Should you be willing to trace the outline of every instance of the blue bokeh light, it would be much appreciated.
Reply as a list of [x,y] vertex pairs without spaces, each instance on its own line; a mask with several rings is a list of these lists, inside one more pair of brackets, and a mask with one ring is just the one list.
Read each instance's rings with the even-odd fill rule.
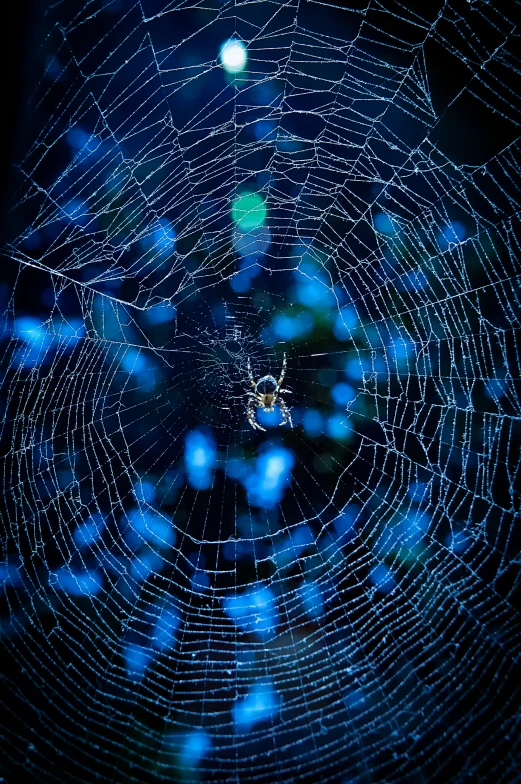
[[388,593],[396,586],[396,582],[392,573],[384,564],[377,564],[371,571],[369,577],[372,584],[382,593]]
[[337,518],[335,519],[333,524],[335,533],[337,538],[342,540],[341,544],[342,544],[356,537],[355,523],[362,508],[357,504],[349,504]]
[[65,566],[54,572],[50,573],[49,579],[50,585],[55,585],[67,593],[73,596],[91,596],[99,594],[102,589],[102,578],[96,570],[91,571],[85,570],[81,571],[73,570]]
[[442,250],[448,249],[450,245],[458,244],[464,240],[467,234],[466,226],[461,221],[453,220],[444,227],[442,228],[437,237],[439,245]]
[[312,620],[316,620],[323,616],[325,607],[323,594],[319,584],[315,581],[304,580],[300,588],[300,597],[305,611],[308,617]]
[[382,212],[379,212],[374,215],[373,223],[377,232],[390,236],[396,234],[399,230],[399,225],[396,220],[386,213]]
[[300,264],[299,270],[294,273],[296,284],[294,288],[296,297],[299,302],[309,308],[320,310],[328,310],[337,305],[335,294],[331,289],[331,284],[324,272],[313,265],[307,264]]
[[352,338],[352,332],[359,324],[358,316],[354,307],[348,305],[342,307],[336,315],[333,330],[335,337],[340,341],[345,341]]
[[507,383],[505,379],[496,377],[488,380],[485,384],[485,393],[488,398],[492,400],[499,400],[504,397],[505,393],[506,393]]
[[260,639],[265,640],[272,638],[279,622],[279,616],[275,594],[268,586],[253,587],[241,594],[226,596],[223,600],[223,606],[226,613],[235,623],[239,627],[245,632],[257,635]]
[[76,198],[69,201],[63,207],[63,211],[69,220],[81,226],[85,226],[89,222],[88,205],[84,200]]
[[32,316],[21,316],[15,319],[13,327],[13,333],[15,337],[24,342],[25,346],[18,349],[15,355],[14,360],[19,367],[32,367],[43,362],[48,358],[47,353],[52,343],[52,336],[49,332],[45,324],[37,318]]
[[334,414],[327,419],[327,433],[330,438],[341,441],[348,441],[352,439],[354,433],[352,425],[350,423],[350,418],[345,416],[344,414]]
[[100,514],[95,512],[89,518],[89,519],[79,525],[75,530],[73,534],[73,539],[76,546],[80,548],[84,546],[88,546],[97,541],[102,537],[105,526],[103,519]]
[[132,577],[138,582],[146,581],[152,574],[156,574],[160,572],[163,565],[163,559],[160,554],[156,552],[149,547],[144,547],[133,560],[129,570]]
[[128,515],[128,523],[123,517],[122,522],[122,526],[125,532],[125,537],[130,547],[134,549],[145,542],[151,543],[158,547],[169,547],[176,543],[176,533],[172,522],[164,517],[158,511],[139,506],[136,506],[129,510]]
[[211,487],[213,479],[213,473],[216,461],[216,446],[214,438],[210,433],[199,430],[193,430],[188,433],[185,439],[185,464],[188,483],[193,487],[200,490],[205,490]]
[[175,250],[176,240],[176,232],[171,222],[166,218],[160,218],[155,221],[141,238],[140,243],[142,247],[145,251],[152,251],[161,255],[168,255]]
[[273,538],[273,550],[271,558],[278,568],[283,568],[296,561],[306,549],[313,546],[315,542],[315,537],[310,527],[306,524],[301,524],[290,530],[286,536]]
[[144,372],[147,366],[147,362],[143,352],[133,347],[129,346],[126,349],[121,361],[121,368],[127,373],[139,376]]
[[271,328],[276,336],[280,339],[286,341],[290,341],[306,335],[313,331],[314,321],[312,314],[308,311],[304,311],[297,316],[292,316],[281,314],[275,316],[271,324]]
[[204,757],[210,753],[212,748],[212,743],[209,735],[203,729],[195,729],[184,736],[181,746],[178,758],[178,762],[181,768],[192,771],[195,768],[199,766]]
[[93,136],[82,128],[81,126],[75,126],[68,131],[66,135],[66,140],[73,152],[81,156],[86,157],[93,153],[99,148],[101,143],[100,140]]
[[357,394],[354,388],[349,383],[341,382],[334,385],[331,391],[331,396],[336,405],[347,406],[347,404],[355,400]]
[[150,649],[141,645],[134,643],[130,643],[123,649],[123,655],[127,676],[131,680],[138,682],[142,680],[149,664],[152,659],[152,653]]
[[316,438],[323,434],[324,426],[322,413],[314,409],[306,409],[302,416],[302,423],[306,433],[311,438]]
[[157,493],[155,484],[149,479],[143,478],[134,485],[134,494],[137,500],[150,504],[153,504],[156,498]]
[[248,733],[259,723],[270,719],[275,715],[278,710],[280,702],[280,698],[270,682],[252,684],[250,691],[246,697],[237,701],[233,708],[233,719],[235,727],[238,732]]
[[256,460],[255,469],[247,475],[243,481],[247,490],[249,498],[251,504],[266,508],[272,508],[282,500],[286,489],[291,480],[291,473],[295,460],[293,453],[288,449],[281,447],[271,447],[263,452]]
[[388,369],[384,358],[379,353],[372,356],[371,352],[365,352],[357,356],[352,356],[347,360],[345,371],[348,378],[354,381],[359,381],[363,379],[365,375],[375,373],[385,373]]
[[167,323],[173,320],[176,315],[176,308],[169,303],[160,303],[145,311],[145,318],[149,323],[154,325]]
[[178,629],[181,623],[181,614],[177,608],[173,605],[162,609],[157,620],[152,637],[152,642],[155,647],[160,650],[172,648],[176,641]]
[[268,141],[275,141],[277,134],[277,124],[271,120],[263,120],[253,123],[252,128],[254,136],[257,140]]
[[235,230],[233,237],[233,244],[236,251],[244,260],[249,259],[250,264],[256,259],[266,254],[271,244],[272,236],[268,228],[260,225],[259,227],[243,231]]

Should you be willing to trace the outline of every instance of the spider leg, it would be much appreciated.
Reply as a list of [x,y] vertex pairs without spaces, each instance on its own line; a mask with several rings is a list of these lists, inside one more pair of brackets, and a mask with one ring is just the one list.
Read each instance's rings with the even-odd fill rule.
[[289,423],[291,428],[293,428],[293,426],[290,411],[285,403],[282,398],[278,398],[275,404],[280,407],[282,415],[283,420],[279,426]]
[[286,357],[286,353],[284,353],[283,357],[283,361],[282,365],[281,374],[277,384],[277,390],[280,391],[279,388],[285,376],[286,370],[286,363],[287,365]]
[[253,388],[256,388],[256,386],[251,369],[250,360],[248,356],[247,365],[248,377]]
[[251,399],[247,409],[247,417],[248,421],[252,427],[252,428],[264,431],[266,430],[256,421],[255,414],[254,401]]
[[287,389],[278,389],[278,393],[292,394],[292,391]]

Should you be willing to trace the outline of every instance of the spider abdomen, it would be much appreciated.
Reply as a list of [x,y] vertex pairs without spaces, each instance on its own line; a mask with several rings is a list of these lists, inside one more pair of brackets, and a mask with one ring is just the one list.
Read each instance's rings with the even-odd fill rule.
[[269,395],[271,398],[277,387],[277,383],[274,377],[270,376],[265,376],[258,381],[256,387],[258,393],[264,396]]

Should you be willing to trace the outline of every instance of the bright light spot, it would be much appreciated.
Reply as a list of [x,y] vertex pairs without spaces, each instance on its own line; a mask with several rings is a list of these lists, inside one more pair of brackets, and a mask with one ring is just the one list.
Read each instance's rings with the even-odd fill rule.
[[235,197],[232,202],[232,218],[241,231],[246,232],[256,229],[264,224],[267,213],[267,208],[261,195],[257,193],[246,192]]
[[384,357],[378,355],[372,356],[368,353],[358,356],[349,358],[346,364],[345,372],[349,379],[356,381],[362,380],[365,374],[384,373],[388,370]]
[[38,319],[32,316],[23,316],[16,319],[14,323],[14,334],[19,338],[32,345],[41,345],[45,348],[51,341],[50,337],[47,333],[45,325]]
[[294,271],[294,277],[296,284],[293,290],[294,294],[298,301],[307,307],[320,310],[328,310],[337,306],[336,298],[329,279],[323,269],[319,268],[315,262],[311,260],[310,252],[305,252],[299,265],[299,269]]
[[246,66],[248,57],[246,47],[243,42],[235,39],[230,39],[221,47],[220,56],[223,66],[228,73],[237,73],[242,71]]
[[195,449],[192,455],[192,465],[199,467],[205,466],[208,460],[207,454],[201,446],[200,448]]

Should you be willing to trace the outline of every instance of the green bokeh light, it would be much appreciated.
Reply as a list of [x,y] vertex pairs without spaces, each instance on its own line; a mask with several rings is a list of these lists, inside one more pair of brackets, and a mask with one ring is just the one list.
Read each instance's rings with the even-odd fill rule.
[[263,199],[260,195],[256,193],[246,192],[234,198],[232,204],[232,217],[240,230],[246,232],[250,231],[264,225],[267,213],[267,209]]

